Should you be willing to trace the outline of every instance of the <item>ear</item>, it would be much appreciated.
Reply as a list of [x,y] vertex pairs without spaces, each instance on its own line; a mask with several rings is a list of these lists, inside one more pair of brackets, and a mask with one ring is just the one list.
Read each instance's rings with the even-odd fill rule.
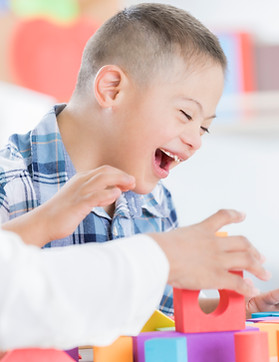
[[94,91],[96,99],[100,106],[104,108],[108,108],[114,106],[118,101],[119,95],[124,85],[126,76],[122,70],[118,66],[112,65],[106,65],[101,68],[98,72],[95,78],[94,85]]

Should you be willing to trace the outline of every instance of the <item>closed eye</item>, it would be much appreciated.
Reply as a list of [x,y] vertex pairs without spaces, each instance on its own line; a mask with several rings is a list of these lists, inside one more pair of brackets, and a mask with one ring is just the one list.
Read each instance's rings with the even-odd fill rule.
[[208,133],[209,134],[210,133],[208,128],[202,126],[200,127],[202,131]]
[[191,121],[192,119],[192,117],[188,114],[182,110],[179,111],[187,118],[187,119]]

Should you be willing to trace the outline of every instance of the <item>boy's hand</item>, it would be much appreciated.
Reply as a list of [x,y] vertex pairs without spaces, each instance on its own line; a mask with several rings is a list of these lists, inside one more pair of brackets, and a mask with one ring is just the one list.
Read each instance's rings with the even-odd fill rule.
[[165,253],[170,263],[169,283],[175,287],[187,289],[230,289],[250,297],[256,294],[255,288],[240,277],[229,272],[235,270],[246,270],[263,280],[269,279],[269,274],[262,266],[264,259],[260,254],[244,236],[232,236],[224,237],[216,236],[216,232],[222,227],[229,224],[243,221],[245,215],[233,210],[221,210],[202,222],[188,227],[181,228],[165,233],[152,234],[151,236],[156,240]]
[[123,191],[127,191],[135,187],[135,179],[124,172],[111,166],[103,166],[94,170],[85,172],[78,173],[69,181],[68,181],[54,197],[43,205],[45,215],[49,222],[49,228],[53,223],[52,230],[52,234],[49,235],[49,240],[59,239],[70,235],[84,218],[89,214],[93,207],[99,206],[103,207],[114,203]]
[[135,179],[124,172],[110,166],[103,166],[91,171],[78,173],[70,180],[49,200],[42,205],[17,219],[8,222],[1,227],[4,229],[13,231],[18,233],[26,243],[35,244],[42,246],[52,240],[63,238],[71,234],[85,217],[89,214],[93,207],[110,205],[120,196],[121,192],[130,190],[135,187]]
[[246,312],[247,318],[251,318],[251,313],[264,312],[279,311],[279,289],[275,289],[275,290],[260,294],[251,298],[246,301]]

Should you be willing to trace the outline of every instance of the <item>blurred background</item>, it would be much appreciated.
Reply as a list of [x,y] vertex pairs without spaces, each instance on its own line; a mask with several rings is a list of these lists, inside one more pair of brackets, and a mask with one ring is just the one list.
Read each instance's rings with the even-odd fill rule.
[[[235,208],[247,214],[246,222],[225,228],[231,234],[245,234],[266,257],[266,267],[274,274],[270,282],[264,283],[254,279],[257,286],[262,290],[279,287],[279,269],[277,259],[279,255],[279,238],[278,234],[279,212],[279,84],[279,24],[278,20],[279,0],[237,0],[231,1],[213,0],[209,2],[201,0],[173,0],[168,3],[188,10],[218,36],[229,61],[229,68],[225,90],[217,111],[217,118],[212,127],[210,135],[205,135],[202,149],[185,164],[176,168],[165,182],[172,192],[181,225],[186,225],[200,221],[221,208]],[[87,40],[105,20],[114,14],[117,10],[141,1],[128,0],[0,0],[0,146],[4,145],[9,135],[14,132],[26,132],[37,124],[42,116],[55,102],[67,102],[74,87],[83,48]]]

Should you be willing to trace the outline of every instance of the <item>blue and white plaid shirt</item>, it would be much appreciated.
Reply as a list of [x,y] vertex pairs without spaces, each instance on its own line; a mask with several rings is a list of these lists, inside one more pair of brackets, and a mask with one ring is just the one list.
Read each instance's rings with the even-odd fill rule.
[[[19,216],[42,204],[53,196],[76,172],[62,141],[58,126],[56,117],[66,105],[57,105],[45,116],[35,129],[24,135],[15,134],[10,137],[9,142],[0,152],[0,217],[2,222]],[[52,241],[45,247],[64,246],[89,242],[101,242],[140,233],[167,231],[177,227],[177,217],[169,191],[160,182],[152,192],[146,195],[139,195],[129,191],[122,194],[116,202],[115,212],[112,219],[101,207],[95,207],[89,215],[82,221],[73,234],[66,238]],[[172,288],[167,286],[159,308],[167,314],[173,314]]]

